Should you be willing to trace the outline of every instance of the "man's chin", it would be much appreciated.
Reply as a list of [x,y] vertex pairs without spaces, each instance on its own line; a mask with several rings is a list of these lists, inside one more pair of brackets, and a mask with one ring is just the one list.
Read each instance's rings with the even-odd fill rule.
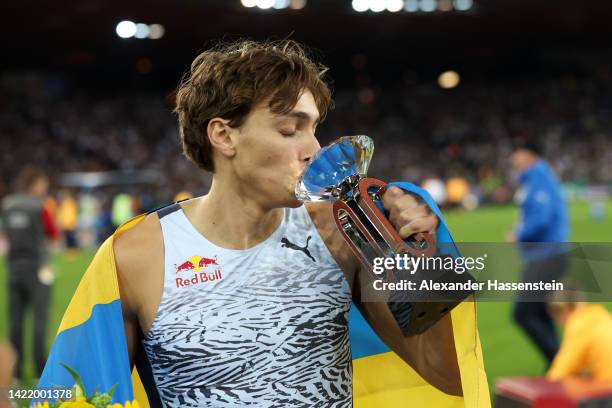
[[294,187],[295,183],[292,183],[285,189],[284,194],[287,197],[283,206],[287,208],[296,208],[300,207],[303,203],[302,201],[298,200],[295,194],[295,190]]
[[303,205],[303,202],[300,201],[296,198],[291,199],[293,200],[288,201],[285,205],[286,208],[297,208]]
[[280,198],[280,197],[273,201],[267,203],[270,208],[297,208],[303,205],[303,202],[299,200],[294,196],[288,196]]

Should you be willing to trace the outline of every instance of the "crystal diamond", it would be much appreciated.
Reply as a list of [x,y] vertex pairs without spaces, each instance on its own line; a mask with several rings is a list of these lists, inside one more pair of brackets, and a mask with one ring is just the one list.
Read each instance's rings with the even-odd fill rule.
[[341,137],[316,153],[300,177],[295,189],[296,197],[301,201],[322,201],[335,199],[330,193],[334,187],[348,176],[355,175],[365,176],[374,151],[374,143],[370,137],[363,135]]

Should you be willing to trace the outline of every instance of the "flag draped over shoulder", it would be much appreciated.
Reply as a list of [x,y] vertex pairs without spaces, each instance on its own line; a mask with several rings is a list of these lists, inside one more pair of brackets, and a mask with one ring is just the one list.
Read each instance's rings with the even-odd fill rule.
[[[352,349],[353,365],[353,395],[355,408],[396,407],[421,407],[450,408],[466,407],[471,408],[486,408],[491,407],[487,380],[484,369],[480,342],[476,325],[476,304],[470,300],[460,304],[451,311],[451,316],[455,346],[462,384],[463,397],[452,396],[444,393],[431,385],[380,340],[360,313],[356,307],[352,307],[349,317],[349,330]],[[453,241],[439,209],[434,201],[426,191],[409,183],[389,183],[389,187],[395,186],[422,198],[440,219],[440,224],[436,232],[437,242],[451,244]]]
[[[129,221],[118,229],[99,249],[81,281],[66,311],[37,388],[71,387],[75,382],[70,374],[61,364],[69,366],[81,376],[87,394],[97,391],[106,392],[116,385],[112,400],[116,403],[137,400],[141,408],[149,408],[149,401],[157,401],[157,396],[150,384],[147,388],[149,399],[136,370],[130,371],[113,249],[113,239],[119,234],[137,224],[145,216],[141,215]],[[422,406],[446,408],[465,407],[490,407],[488,387],[484,370],[476,323],[475,302],[464,302],[451,311],[455,343],[463,390],[463,398],[445,394],[428,383],[379,339],[356,309],[352,308],[349,325],[353,356],[353,392],[355,407],[418,407]],[[421,196],[442,221],[436,235],[439,242],[453,242],[435,203],[425,191],[408,183],[390,183]],[[150,372],[143,372],[142,378],[150,377]]]
[[[73,386],[75,380],[61,364],[69,366],[81,376],[87,396],[95,391],[106,392],[116,385],[111,402],[123,404],[134,400],[135,392],[141,407],[148,407],[145,396],[143,401],[142,388],[135,370],[132,376],[129,363],[115,262],[113,252],[113,240],[115,235],[135,225],[143,216],[135,218],[119,228],[115,234],[105,241],[99,249],[84,275],[64,315],[37,388],[53,389],[57,387],[68,388]],[[134,378],[137,386],[133,386]]]

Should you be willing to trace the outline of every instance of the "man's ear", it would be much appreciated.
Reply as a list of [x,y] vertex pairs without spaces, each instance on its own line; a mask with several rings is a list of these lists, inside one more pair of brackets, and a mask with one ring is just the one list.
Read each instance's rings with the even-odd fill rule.
[[236,130],[229,125],[229,120],[224,119],[217,117],[210,120],[207,126],[207,133],[211,146],[222,155],[229,158],[235,156],[235,144],[232,135]]

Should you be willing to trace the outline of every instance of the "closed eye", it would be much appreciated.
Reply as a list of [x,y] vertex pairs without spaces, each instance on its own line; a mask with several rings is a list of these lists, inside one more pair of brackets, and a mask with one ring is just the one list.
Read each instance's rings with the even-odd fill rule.
[[294,136],[296,131],[292,129],[282,129],[278,131],[284,136]]

